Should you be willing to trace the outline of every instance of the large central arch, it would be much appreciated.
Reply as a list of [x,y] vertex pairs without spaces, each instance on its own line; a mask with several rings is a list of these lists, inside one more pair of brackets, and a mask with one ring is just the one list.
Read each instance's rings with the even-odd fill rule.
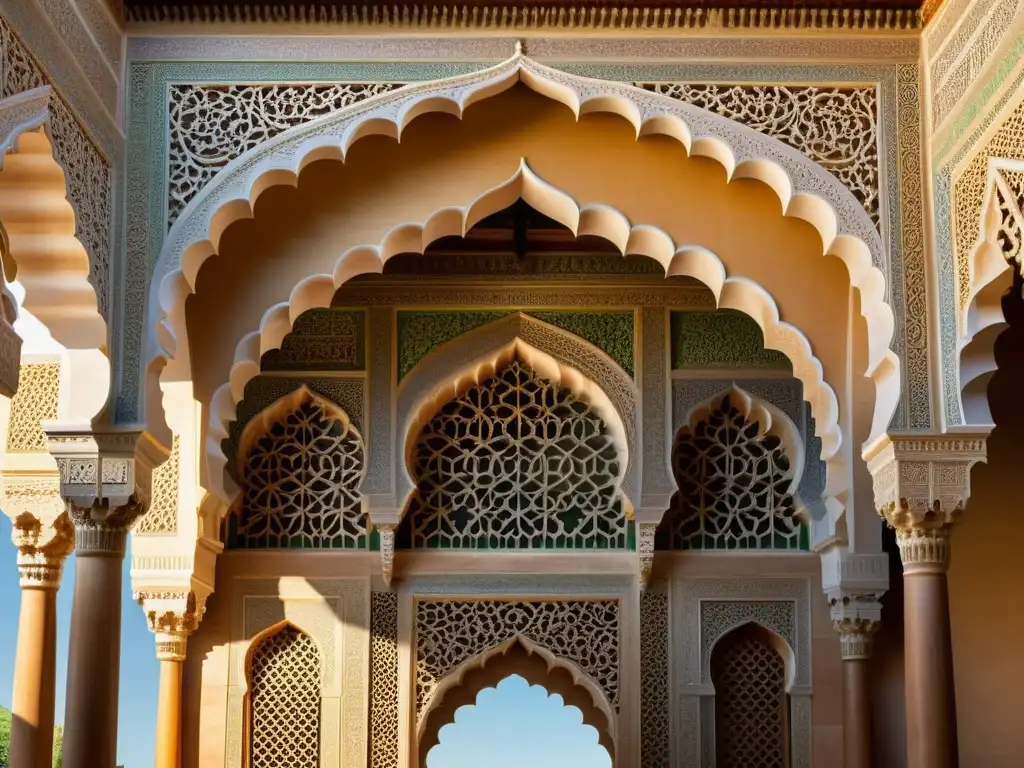
[[[677,140],[689,155],[711,159],[724,169],[727,180],[756,179],[775,192],[784,214],[810,222],[822,241],[821,253],[838,256],[847,266],[851,283],[860,293],[860,310],[867,322],[868,360],[866,374],[876,382],[876,401],[872,437],[884,430],[897,403],[900,386],[899,362],[889,348],[894,330],[893,310],[885,303],[884,250],[872,222],[855,197],[830,174],[801,153],[755,131],[670,98],[628,86],[582,78],[542,66],[518,53],[504,63],[471,75],[398,89],[284,133],[232,163],[193,201],[175,223],[159,259],[149,298],[149,394],[156,392],[153,382],[167,362],[174,362],[175,379],[190,378],[184,307],[204,262],[218,252],[223,234],[232,222],[253,216],[256,199],[270,187],[296,184],[299,173],[316,160],[333,159],[344,163],[351,147],[360,138],[378,134],[398,139],[413,118],[434,111],[462,118],[467,107],[520,84],[570,108],[577,119],[588,113],[607,112],[626,119],[638,137],[659,135]],[[387,256],[401,250],[419,251],[438,236],[465,230],[480,218],[480,207],[445,208],[418,226],[398,221],[383,243],[352,250],[339,261],[334,275],[316,276],[295,289],[289,308],[272,307],[264,318],[259,339],[252,335],[241,342],[231,378],[232,391],[254,373],[253,366],[271,338],[280,339],[303,309],[325,303],[341,283],[359,272],[376,271]],[[681,248],[662,230],[632,226],[627,217],[592,206],[584,210],[565,194],[554,217],[578,232],[596,229],[594,221],[615,219],[612,241],[628,252],[690,251],[681,261],[694,263],[696,249]],[[724,274],[715,269],[709,285],[729,283]],[[638,238],[661,247],[634,248]],[[149,402],[150,423],[161,423],[153,415],[155,403]],[[662,261],[671,276],[670,258]]]

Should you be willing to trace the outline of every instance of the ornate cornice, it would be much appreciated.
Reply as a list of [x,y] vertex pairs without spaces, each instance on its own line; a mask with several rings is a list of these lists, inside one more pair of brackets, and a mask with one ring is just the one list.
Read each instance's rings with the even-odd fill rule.
[[392,31],[457,29],[520,30],[607,30],[630,29],[655,30],[812,30],[857,32],[902,31],[919,29],[923,26],[921,12],[903,8],[724,8],[633,6],[619,8],[587,3],[543,6],[512,2],[492,5],[442,4],[391,4],[333,5],[305,3],[286,5],[263,3],[246,4],[218,3],[204,5],[171,3],[156,6],[136,5],[127,9],[126,19],[129,25],[168,24],[270,24],[335,25],[349,28],[370,27]]

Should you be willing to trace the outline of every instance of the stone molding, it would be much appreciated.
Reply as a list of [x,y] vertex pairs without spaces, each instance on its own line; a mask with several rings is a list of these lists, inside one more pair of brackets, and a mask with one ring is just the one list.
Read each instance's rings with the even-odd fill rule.
[[188,637],[196,630],[204,614],[209,593],[205,590],[199,592],[187,589],[156,589],[149,588],[133,592],[133,599],[140,604],[145,614],[150,631],[154,633],[157,659],[161,661],[184,662],[186,658]]
[[43,520],[29,512],[22,512],[13,519],[12,540],[18,551],[17,559],[20,575],[21,588],[59,589],[64,562],[74,547],[74,529],[67,515],[63,513],[51,520]]
[[882,437],[865,451],[864,456],[873,478],[875,503],[880,515],[896,532],[905,574],[917,572],[944,572],[948,564],[949,540],[953,524],[968,502],[970,495],[970,472],[974,464],[985,461],[988,431],[926,436],[889,434]]
[[45,426],[51,455],[56,459],[60,481],[60,492],[67,504],[68,513],[75,527],[76,548],[80,556],[97,555],[124,556],[127,532],[149,507],[153,467],[167,459],[167,451],[144,430],[111,428],[108,432],[70,428],[54,423]]

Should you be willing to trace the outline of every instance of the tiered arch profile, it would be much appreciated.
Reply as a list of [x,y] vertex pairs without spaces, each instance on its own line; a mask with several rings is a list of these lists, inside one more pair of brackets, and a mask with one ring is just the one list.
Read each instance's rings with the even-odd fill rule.
[[[160,256],[151,289],[148,345],[152,361],[175,359],[186,351],[185,298],[193,292],[202,262],[217,252],[224,232],[233,221],[252,216],[256,199],[271,186],[293,185],[300,171],[320,158],[343,161],[357,139],[371,135],[397,137],[416,116],[435,111],[461,117],[469,106],[520,83],[570,108],[577,117],[594,112],[611,112],[628,121],[639,136],[660,135],[676,138],[690,154],[718,161],[729,179],[757,179],[776,192],[784,214],[810,222],[823,240],[822,254],[834,254],[846,262],[852,285],[861,292],[861,310],[868,323],[868,374],[876,383],[876,410],[872,434],[882,433],[895,409],[900,390],[900,364],[889,348],[896,323],[885,299],[884,249],[870,217],[852,194],[827,171],[796,150],[751,129],[664,95],[621,84],[587,79],[542,66],[518,53],[509,60],[483,71],[446,80],[407,86],[366,100],[334,114],[284,132],[229,164],[186,208],[174,224]],[[410,222],[395,227],[380,244],[353,248],[340,256],[332,275],[314,275],[296,287],[289,302],[271,308],[263,318],[260,331],[245,338],[239,346],[229,392],[219,394],[220,421],[240,398],[245,381],[257,372],[260,354],[279,345],[294,319],[311,306],[325,306],[339,285],[359,273],[378,272],[391,254],[420,251],[439,236],[464,234],[474,222],[520,197],[546,197],[547,205],[529,204],[580,234],[600,234],[628,253],[644,253],[660,260],[668,275],[692,275],[703,280],[728,307],[724,294],[740,291],[737,278],[728,278],[718,259],[696,246],[675,243],[661,230],[631,224],[621,213],[602,206],[581,206],[524,172],[465,208],[443,208],[424,223]],[[816,414],[827,456],[834,455],[840,433],[825,413]],[[810,355],[791,348],[800,344],[790,328],[783,341],[766,332],[766,343],[802,358]],[[804,388],[813,403],[820,389],[820,371],[805,368],[796,374],[813,380]],[[763,324],[778,324],[778,313],[747,309]],[[151,375],[159,375],[161,364],[146,366]]]
[[809,548],[808,527],[795,494],[803,464],[804,450],[797,428],[778,410],[734,387],[696,407],[673,441],[672,468],[678,488],[656,534],[657,549],[797,550]]
[[226,543],[229,548],[367,548],[367,521],[358,489],[364,472],[364,449],[361,437],[342,410],[303,386],[269,406],[248,424],[240,441],[238,474],[242,482],[242,491],[226,521]]

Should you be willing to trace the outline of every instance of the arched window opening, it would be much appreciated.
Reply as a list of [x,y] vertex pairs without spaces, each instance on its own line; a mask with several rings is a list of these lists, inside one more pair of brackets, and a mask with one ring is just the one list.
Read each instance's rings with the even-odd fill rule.
[[715,691],[715,764],[720,768],[789,768],[789,713],[785,661],[775,647],[775,639],[768,631],[756,624],[746,624],[731,631],[717,643],[711,657],[711,676]]
[[612,760],[607,749],[601,744],[598,730],[585,722],[580,708],[565,703],[561,695],[553,694],[540,685],[532,685],[518,674],[510,674],[492,687],[480,689],[473,704],[457,708],[453,720],[439,730],[439,741],[427,753],[425,768],[477,768],[484,763],[490,768],[565,768],[611,768]]
[[590,406],[567,388],[546,380],[516,359],[496,375],[444,405],[436,416],[424,426],[415,446],[411,470],[418,489],[399,529],[398,545],[410,548],[568,549],[573,548],[625,548],[629,530],[618,488],[620,471],[616,446],[604,422]]
[[300,389],[277,403],[247,426],[241,442],[239,475],[244,489],[235,508],[227,520],[226,542],[229,548],[367,548],[366,515],[362,508],[358,486],[363,475],[364,452],[361,438],[342,410],[304,389]]
[[793,478],[790,460],[779,437],[765,433],[755,414],[746,414],[739,408],[734,395],[726,394],[694,427],[685,427],[677,433],[672,452],[672,466],[678,489],[658,530],[656,545],[658,549],[763,549],[806,550],[810,546],[807,526],[797,513],[796,506],[789,491]]
[[252,650],[249,662],[249,768],[320,768],[321,684],[322,666],[319,650],[310,636],[289,625],[285,626],[262,639]]

